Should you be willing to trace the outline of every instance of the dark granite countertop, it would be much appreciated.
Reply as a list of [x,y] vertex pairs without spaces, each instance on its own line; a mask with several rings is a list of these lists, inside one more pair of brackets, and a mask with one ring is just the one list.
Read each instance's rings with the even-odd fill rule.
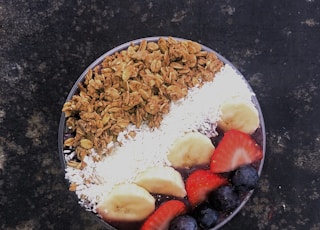
[[267,147],[265,164],[259,186],[252,198],[243,209],[224,229],[308,229],[313,230],[320,229],[320,45],[320,2],[316,0],[273,0],[239,1],[235,0],[199,1],[194,0],[158,1],[112,1],[20,0],[0,1],[0,229],[102,229],[101,225],[83,210],[68,190],[59,159],[57,145],[57,134],[61,108],[72,85],[86,67],[103,53],[120,44],[137,38],[160,35],[168,35],[195,40],[212,48],[234,63],[245,76],[256,93],[264,114],[267,133]]

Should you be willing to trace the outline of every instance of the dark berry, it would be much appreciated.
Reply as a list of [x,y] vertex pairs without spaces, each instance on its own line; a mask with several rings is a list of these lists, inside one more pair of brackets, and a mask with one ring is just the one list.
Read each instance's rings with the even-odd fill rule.
[[253,189],[257,186],[259,177],[256,169],[250,165],[242,167],[238,169],[237,169],[231,179],[233,185],[240,191],[249,191]]
[[216,223],[218,219],[219,214],[218,211],[215,210],[211,208],[211,206],[207,203],[203,203],[201,204],[195,208],[194,212],[194,216],[198,223],[200,227],[204,228],[208,228],[213,227]]
[[240,204],[239,194],[235,191],[233,187],[228,185],[229,186],[223,186],[211,192],[208,197],[209,202],[216,210],[221,211],[231,211],[235,208]]
[[197,230],[198,228],[196,220],[192,217],[188,215],[183,215],[175,218],[171,221],[169,228],[169,230]]

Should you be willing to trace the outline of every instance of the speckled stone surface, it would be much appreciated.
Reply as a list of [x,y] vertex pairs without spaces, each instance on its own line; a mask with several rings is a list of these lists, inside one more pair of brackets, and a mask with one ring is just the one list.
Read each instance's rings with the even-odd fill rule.
[[104,229],[101,225],[79,206],[73,195],[68,190],[59,159],[57,147],[57,133],[61,107],[74,82],[88,65],[103,53],[120,44],[137,38],[160,35],[168,35],[195,40],[212,48],[234,63],[245,76],[256,93],[264,114],[267,133],[267,147],[265,164],[259,186],[252,198],[238,215],[222,229],[273,229],[306,229],[315,230],[320,229],[320,48],[320,2],[316,0],[267,0],[248,1],[226,0],[206,1],[200,0],[149,1],[50,0],[0,0],[0,229]]

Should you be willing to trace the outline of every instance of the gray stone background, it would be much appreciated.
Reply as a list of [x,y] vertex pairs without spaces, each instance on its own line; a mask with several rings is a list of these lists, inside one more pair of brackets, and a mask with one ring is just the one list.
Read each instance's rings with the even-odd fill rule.
[[103,229],[101,225],[79,206],[73,195],[68,190],[59,159],[57,147],[57,134],[62,105],[74,82],[88,65],[105,52],[122,43],[135,39],[149,36],[170,35],[194,40],[212,48],[230,60],[245,76],[257,95],[265,118],[267,134],[267,147],[265,164],[259,186],[252,198],[238,215],[222,229],[280,229],[320,229],[320,87],[320,0],[241,0],[187,0],[166,1],[145,0],[129,1],[69,0],[0,0],[0,229]]

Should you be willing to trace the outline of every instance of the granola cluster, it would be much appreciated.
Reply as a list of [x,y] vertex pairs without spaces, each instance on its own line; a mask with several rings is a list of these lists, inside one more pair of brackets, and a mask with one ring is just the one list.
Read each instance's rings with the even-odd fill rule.
[[[186,96],[190,87],[202,87],[204,82],[211,81],[223,65],[214,53],[203,51],[200,44],[186,40],[181,41],[170,37],[168,39],[162,38],[155,42],[142,41],[139,45],[132,44],[126,49],[106,57],[102,62],[87,73],[83,82],[78,85],[79,93],[74,95],[71,100],[65,103],[62,110],[66,117],[66,125],[73,136],[65,140],[64,145],[74,148],[77,155],[78,162],[70,162],[75,167],[84,167],[83,157],[91,153],[90,149],[94,148],[98,154],[104,154],[108,144],[117,140],[118,135],[130,124],[140,127],[144,122],[151,128],[159,126],[163,116],[169,112],[170,101],[176,101]],[[129,135],[135,136],[134,132]]]

